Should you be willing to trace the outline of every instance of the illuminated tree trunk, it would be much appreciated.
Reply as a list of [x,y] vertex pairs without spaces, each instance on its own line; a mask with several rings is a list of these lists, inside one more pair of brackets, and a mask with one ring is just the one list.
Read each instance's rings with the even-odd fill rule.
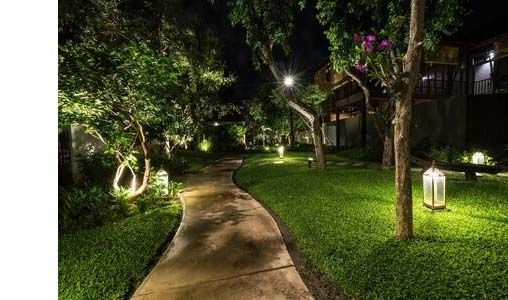
[[394,124],[395,171],[396,199],[396,238],[402,240],[407,240],[413,238],[413,218],[411,177],[410,168],[410,130],[412,107],[412,96],[417,80],[421,61],[424,23],[425,0],[411,0],[411,11],[408,47],[403,62],[403,70],[406,75],[403,79],[404,85],[399,98],[396,100]]

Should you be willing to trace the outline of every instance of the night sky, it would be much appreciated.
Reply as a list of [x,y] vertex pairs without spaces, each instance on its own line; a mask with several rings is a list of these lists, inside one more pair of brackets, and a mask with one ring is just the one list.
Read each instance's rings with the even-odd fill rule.
[[[259,71],[255,70],[252,63],[252,52],[245,42],[245,31],[239,27],[232,28],[228,19],[224,0],[216,1],[209,12],[210,16],[209,20],[218,28],[223,44],[223,58],[229,72],[234,73],[237,79],[235,83],[222,94],[226,101],[232,101],[253,98],[261,86],[274,85],[273,80],[267,69],[263,68]],[[328,57],[328,43],[315,16],[315,1],[309,1],[304,10],[298,13],[295,26],[291,40],[291,53],[286,57],[280,53],[275,53],[278,60],[301,76],[310,81],[313,75],[326,61]],[[508,8],[504,0],[474,0],[469,4],[462,28],[456,34],[446,39],[452,41],[481,41],[503,32],[508,32]]]

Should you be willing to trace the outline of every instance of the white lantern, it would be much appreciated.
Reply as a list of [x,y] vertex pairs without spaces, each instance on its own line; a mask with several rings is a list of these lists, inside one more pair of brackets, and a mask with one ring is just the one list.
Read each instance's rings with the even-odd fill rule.
[[445,194],[445,183],[446,179],[445,174],[435,167],[433,162],[433,166],[423,173],[423,201],[425,206],[433,210],[438,209],[443,209],[446,207]]
[[284,155],[284,146],[279,146],[278,149],[279,158],[282,159]]
[[485,156],[484,154],[480,152],[477,152],[473,154],[472,159],[472,163],[474,164],[478,164],[482,165],[485,164]]
[[157,185],[162,185],[165,187],[165,191],[164,195],[167,196],[169,195],[169,176],[167,172],[164,170],[162,169],[156,172],[155,179]]

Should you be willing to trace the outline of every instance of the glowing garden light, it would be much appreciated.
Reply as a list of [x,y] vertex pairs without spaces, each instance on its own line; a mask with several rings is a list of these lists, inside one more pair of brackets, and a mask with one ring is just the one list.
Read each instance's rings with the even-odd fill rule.
[[434,163],[433,161],[432,167],[425,171],[423,175],[423,193],[424,191],[423,199],[424,205],[432,210],[439,209],[443,209],[446,207],[445,192],[445,184],[446,178],[445,174],[435,167]]
[[165,170],[161,169],[155,174],[155,183],[158,185],[162,185],[165,187],[164,190],[164,196],[169,196],[169,175]]
[[482,165],[485,164],[485,155],[481,152],[477,152],[472,155],[472,161],[470,161],[474,164],[478,164]]
[[282,159],[284,155],[284,146],[279,146],[278,149],[279,158]]
[[284,86],[285,86],[289,88],[293,86],[294,84],[294,78],[290,75],[288,75],[284,77],[284,82],[283,80]]

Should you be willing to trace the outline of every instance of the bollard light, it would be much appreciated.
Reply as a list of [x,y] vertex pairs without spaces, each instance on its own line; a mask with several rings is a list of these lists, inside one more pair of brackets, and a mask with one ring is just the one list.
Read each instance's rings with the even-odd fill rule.
[[279,158],[282,159],[284,155],[284,146],[279,146],[278,149]]
[[435,166],[433,161],[432,167],[425,171],[423,175],[423,193],[424,191],[423,199],[424,205],[432,210],[440,209],[444,209],[446,207],[445,194],[445,183],[446,179],[445,174],[435,167]]
[[482,165],[485,164],[485,155],[481,152],[477,152],[472,155],[472,163],[474,164],[478,164]]
[[155,174],[155,183],[158,185],[162,185],[166,188],[164,188],[165,192],[164,191],[164,196],[168,196],[169,194],[169,175],[165,170],[161,169]]

